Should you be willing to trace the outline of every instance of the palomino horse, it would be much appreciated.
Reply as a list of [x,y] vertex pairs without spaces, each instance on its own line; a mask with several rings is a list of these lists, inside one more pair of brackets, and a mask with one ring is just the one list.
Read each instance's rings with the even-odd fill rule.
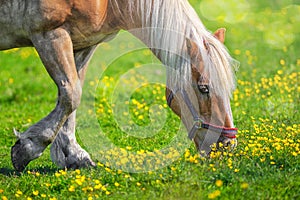
[[[208,147],[214,137],[222,141],[234,140],[237,131],[234,127],[231,110],[229,102],[231,93],[235,85],[233,71],[231,65],[232,60],[222,43],[212,34],[206,30],[199,18],[187,0],[60,0],[7,0],[0,3],[0,50],[18,47],[32,46],[36,49],[46,69],[58,88],[58,100],[55,108],[45,117],[21,134],[14,131],[18,139],[11,151],[12,163],[16,170],[22,171],[30,161],[39,157],[47,146],[52,142],[51,153],[52,160],[61,167],[74,168],[91,166],[95,165],[87,152],[80,147],[75,138],[75,122],[76,110],[80,103],[83,83],[89,60],[98,44],[111,39],[122,29],[128,30],[146,44],[153,52],[167,67],[167,96],[169,105],[182,119],[189,133],[189,137],[193,140],[199,150],[209,151]],[[222,30],[216,33],[222,41]]]

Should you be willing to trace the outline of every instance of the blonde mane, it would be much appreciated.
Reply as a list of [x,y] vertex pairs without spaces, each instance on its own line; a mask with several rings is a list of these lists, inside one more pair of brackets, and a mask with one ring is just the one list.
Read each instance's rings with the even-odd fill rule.
[[[187,0],[129,0],[128,7],[124,8],[130,15],[132,20],[139,18],[141,24],[144,31],[145,42],[167,67],[167,72],[168,76],[167,87],[174,91],[184,89],[187,85],[191,83],[191,67],[189,55],[187,55],[187,47],[186,40],[189,39],[196,43],[198,47],[204,63],[204,69],[209,78],[209,84],[212,92],[220,96],[230,96],[235,87],[235,78],[232,65],[234,60],[230,56],[223,44],[215,38],[211,32],[207,31],[197,14]],[[119,1],[113,0],[116,4]]]

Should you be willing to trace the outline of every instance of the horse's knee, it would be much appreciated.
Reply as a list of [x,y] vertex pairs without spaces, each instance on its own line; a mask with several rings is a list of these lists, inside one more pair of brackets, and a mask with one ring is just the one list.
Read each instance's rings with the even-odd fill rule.
[[82,88],[79,80],[74,84],[66,83],[62,82],[62,86],[59,91],[60,91],[60,95],[59,99],[62,107],[63,107],[66,112],[71,113],[77,109],[80,103],[81,99],[82,92]]

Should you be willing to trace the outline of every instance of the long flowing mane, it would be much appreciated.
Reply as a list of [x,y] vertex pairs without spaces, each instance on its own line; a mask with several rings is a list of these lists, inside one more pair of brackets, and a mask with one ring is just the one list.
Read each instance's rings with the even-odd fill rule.
[[[209,77],[210,87],[212,91],[221,96],[231,96],[231,92],[235,87],[235,80],[232,66],[233,60],[228,53],[224,45],[220,42],[206,29],[196,13],[187,0],[133,0],[128,2],[128,8],[123,8],[131,15],[133,20],[139,17],[146,34],[146,43],[168,68],[168,78],[167,87],[173,90],[179,90],[183,88],[191,82],[191,69],[189,57],[187,54],[186,39],[189,39],[196,43],[204,63],[204,70]],[[115,4],[119,1],[112,0]]]

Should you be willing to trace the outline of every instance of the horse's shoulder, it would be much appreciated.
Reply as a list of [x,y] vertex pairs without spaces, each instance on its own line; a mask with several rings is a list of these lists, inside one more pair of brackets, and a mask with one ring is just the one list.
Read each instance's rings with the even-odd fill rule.
[[65,0],[61,1],[62,0],[50,0],[52,1],[44,0],[40,0],[40,4],[38,9],[40,9],[39,13],[40,12],[43,18],[50,22],[59,23],[59,22],[63,23],[67,18],[69,16],[72,14],[72,7],[69,1]]
[[75,12],[75,14],[77,14],[84,18],[86,21],[91,23],[92,25],[97,26],[101,24],[106,16],[107,12],[107,10],[108,0],[73,0],[73,9]]

